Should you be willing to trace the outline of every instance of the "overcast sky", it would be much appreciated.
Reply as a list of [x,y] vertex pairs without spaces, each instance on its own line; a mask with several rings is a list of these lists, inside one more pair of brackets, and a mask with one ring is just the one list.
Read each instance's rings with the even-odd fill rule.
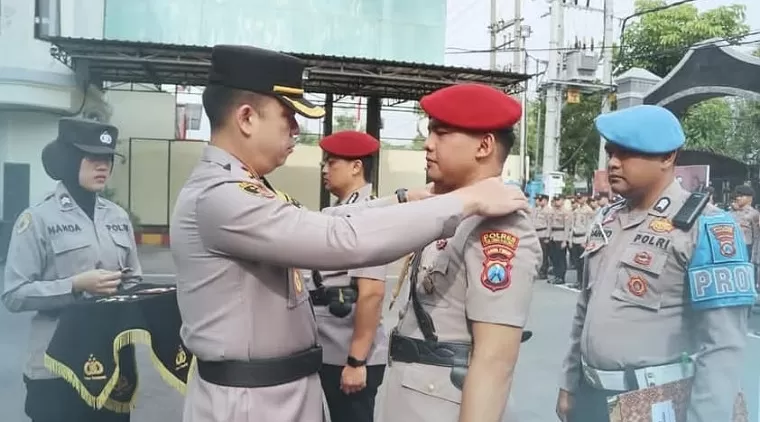
[[[490,39],[488,28],[490,21],[490,0],[448,0],[447,8],[446,57],[446,65],[482,68],[487,68],[489,64],[489,53],[456,54],[460,49],[471,50],[484,50],[490,47]],[[526,44],[530,55],[538,59],[546,60],[548,56],[549,40],[549,4],[547,0],[523,0],[522,9],[524,24],[531,27],[532,33]],[[568,8],[565,12],[565,36],[566,44],[577,38],[595,39],[595,45],[600,45],[603,33],[603,13],[577,10]],[[381,134],[383,138],[392,142],[399,138],[410,138],[415,135],[416,117],[410,113],[398,112],[386,109],[383,113],[384,127]],[[711,9],[719,6],[733,4],[742,4],[746,6],[746,22],[752,31],[760,30],[760,0],[696,0],[692,4],[701,10]],[[632,13],[634,0],[614,0],[614,10],[616,30],[615,37],[619,37],[621,20]],[[514,0],[497,0],[497,15],[506,22],[514,18]],[[513,52],[498,53],[497,65],[510,66],[513,56]],[[602,9],[604,0],[590,0],[590,7]],[[529,62],[528,74],[535,73],[535,62]],[[307,130],[314,131],[319,130],[311,124]],[[530,89],[535,90],[535,77]],[[578,4],[585,4],[585,0],[580,0]],[[497,43],[505,41],[499,37]],[[748,50],[751,46],[742,46]],[[760,39],[757,35],[752,39]],[[676,0],[667,0],[671,3]]]

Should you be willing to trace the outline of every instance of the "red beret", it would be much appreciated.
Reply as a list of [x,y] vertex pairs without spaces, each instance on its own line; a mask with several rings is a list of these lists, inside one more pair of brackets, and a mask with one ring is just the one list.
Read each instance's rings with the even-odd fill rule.
[[380,142],[372,136],[362,132],[354,131],[340,131],[325,137],[319,142],[319,146],[327,153],[336,156],[350,158],[357,158],[371,155],[378,151],[380,147]]
[[487,85],[471,83],[447,86],[420,99],[420,105],[430,118],[437,120],[444,124],[465,129],[481,131],[488,131],[502,129],[514,126],[520,119],[522,112],[522,107],[518,101],[499,90]]

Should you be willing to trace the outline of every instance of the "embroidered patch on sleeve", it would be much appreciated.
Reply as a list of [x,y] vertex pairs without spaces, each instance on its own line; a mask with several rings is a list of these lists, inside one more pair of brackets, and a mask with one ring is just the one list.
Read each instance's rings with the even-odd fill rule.
[[506,289],[511,285],[511,271],[512,267],[511,263],[517,249],[519,242],[519,238],[511,233],[503,231],[489,231],[482,234],[480,238],[481,243],[485,257],[483,261],[483,269],[481,275],[481,281],[484,287],[494,292]]
[[16,234],[21,234],[27,230],[31,224],[31,214],[28,212],[24,212],[19,218],[15,226]]
[[721,255],[727,258],[732,258],[737,253],[735,242],[735,233],[734,226],[727,224],[716,224],[708,226],[712,235],[717,241],[718,245],[718,249]]
[[261,182],[254,179],[249,182],[239,182],[238,185],[242,190],[250,194],[267,198],[271,199],[277,196],[272,192]]

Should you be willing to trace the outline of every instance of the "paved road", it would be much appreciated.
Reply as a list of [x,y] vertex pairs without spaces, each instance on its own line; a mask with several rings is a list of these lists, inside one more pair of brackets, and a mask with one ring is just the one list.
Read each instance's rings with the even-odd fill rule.
[[[553,409],[556,395],[556,385],[562,357],[566,349],[570,320],[574,308],[576,293],[571,290],[537,282],[528,327],[534,331],[534,337],[522,347],[511,399],[510,422],[551,422],[556,420]],[[23,364],[27,333],[30,316],[25,314],[10,314],[0,306],[0,407],[3,413],[2,422],[30,422],[23,413],[24,390],[21,380],[21,368]],[[137,407],[132,416],[132,422],[179,422],[181,417],[182,396],[163,382],[152,366],[146,348],[138,347],[138,358],[141,381]],[[141,251],[141,259],[146,273],[155,274],[151,281],[169,281],[174,270],[167,250],[144,247]],[[745,388],[750,404],[752,414],[756,415],[758,407],[758,391],[756,382],[760,373],[756,365],[747,365]],[[396,323],[398,306],[388,313],[386,300],[385,313],[386,327],[392,327]],[[760,356],[760,340],[752,338],[748,356]],[[574,272],[569,272],[567,281],[573,281]],[[388,298],[393,283],[388,283]],[[391,274],[399,273],[394,269]]]

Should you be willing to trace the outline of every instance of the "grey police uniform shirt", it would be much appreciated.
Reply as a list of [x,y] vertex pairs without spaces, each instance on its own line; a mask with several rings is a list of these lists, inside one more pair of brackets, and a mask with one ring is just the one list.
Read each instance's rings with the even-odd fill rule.
[[[602,370],[622,370],[627,367],[640,368],[667,364],[679,361],[685,354],[696,354],[696,371],[688,414],[688,422],[730,421],[732,407],[738,390],[747,330],[748,307],[730,307],[706,310],[694,310],[689,300],[689,282],[685,275],[694,255],[699,230],[696,223],[688,232],[675,228],[670,221],[691,194],[674,181],[666,188],[653,208],[647,211],[631,211],[622,203],[612,204],[600,213],[590,231],[586,249],[586,268],[571,330],[570,349],[564,361],[561,388],[572,392],[576,390],[581,380],[581,358],[591,367]],[[714,215],[724,212],[708,204],[702,215]]]
[[[439,237],[452,234],[462,219],[463,203],[459,198],[449,195],[388,207],[389,199],[366,202],[359,209],[349,204],[324,213],[309,211],[278,199],[260,180],[250,177],[239,160],[215,145],[204,147],[201,158],[179,194],[170,224],[171,248],[177,270],[177,297],[182,320],[181,336],[188,349],[199,359],[208,361],[243,360],[284,357],[317,345],[317,328],[307,289],[297,268],[332,270],[386,264]],[[262,388],[234,388],[215,385],[202,380],[194,370],[188,386],[183,417],[184,422],[246,420],[310,422],[322,420],[322,389],[317,374],[282,385]]]
[[[315,306],[319,342],[323,348],[323,360],[325,364],[341,366],[345,365],[350,349],[354,328],[356,304],[354,304],[350,313],[342,318],[330,313],[327,306]],[[320,271],[324,287],[348,287],[351,283],[352,279],[363,278],[378,280],[385,282],[387,273],[387,265],[336,271]],[[383,365],[387,363],[388,341],[381,315],[372,346],[367,356],[367,365]],[[366,202],[372,199],[372,184],[367,184],[356,191],[347,196],[346,200],[350,199],[351,203],[360,202]],[[342,206],[345,200],[335,206]]]
[[74,276],[89,270],[98,269],[117,271],[127,268],[132,268],[132,275],[140,276],[142,272],[138,257],[133,229],[127,212],[111,201],[97,197],[93,222],[75,203],[63,184],[59,183],[55,191],[47,195],[42,202],[29,208],[19,216],[14,226],[6,262],[2,300],[6,307],[13,312],[36,311],[31,323],[29,353],[24,372],[29,379],[48,379],[56,377],[44,367],[43,357],[57,326],[57,313],[75,301],[72,286]]
[[[420,260],[415,287],[421,304],[433,321],[439,341],[472,343],[471,322],[502,324],[522,328],[527,321],[534,283],[542,258],[540,243],[529,214],[524,211],[498,218],[471,217],[462,223],[453,237],[439,240],[425,247]],[[458,418],[463,393],[451,381],[451,368],[420,364],[390,362],[385,382],[386,394],[382,410],[386,421],[406,421],[455,422]],[[410,299],[401,313],[397,328],[399,335],[424,339]],[[415,271],[411,267],[407,274],[410,279]]]

